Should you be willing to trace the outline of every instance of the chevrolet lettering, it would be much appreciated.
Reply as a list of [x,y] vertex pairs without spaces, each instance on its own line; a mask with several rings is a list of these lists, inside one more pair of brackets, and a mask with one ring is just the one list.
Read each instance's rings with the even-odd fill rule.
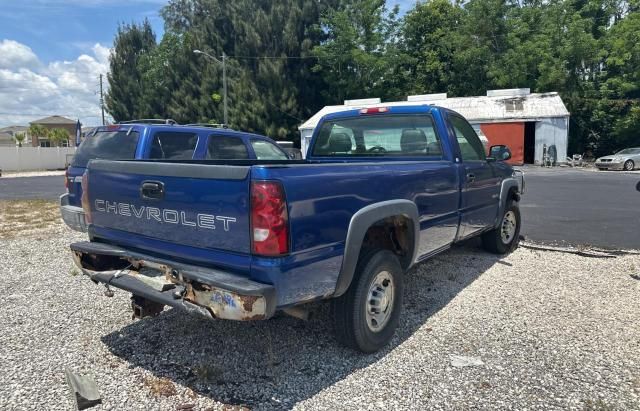
[[111,213],[122,216],[170,224],[178,224],[190,227],[195,227],[216,230],[216,222],[223,227],[224,231],[230,231],[230,224],[236,223],[236,218],[232,217],[182,211],[170,209],[163,209],[148,206],[117,202],[111,202],[107,200],[95,199],[95,208],[96,212]]

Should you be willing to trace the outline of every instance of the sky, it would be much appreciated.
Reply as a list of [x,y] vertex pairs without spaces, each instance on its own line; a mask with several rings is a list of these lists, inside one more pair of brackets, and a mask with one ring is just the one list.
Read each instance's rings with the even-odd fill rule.
[[157,34],[162,34],[163,24],[159,11],[167,0],[0,0],[0,127],[15,124],[27,125],[29,121],[55,114],[79,120],[86,126],[101,124],[99,101],[99,75],[108,73],[108,57],[119,22],[138,22],[148,18]]
[[[108,57],[119,23],[142,22],[146,17],[159,37],[163,32],[163,21],[158,13],[167,0],[0,0],[0,127],[16,124],[27,125],[29,121],[52,115],[61,115],[73,119],[79,119],[84,126],[100,125],[99,88],[99,75],[108,73]],[[401,11],[406,11],[416,0],[396,0],[387,3],[401,5]]]

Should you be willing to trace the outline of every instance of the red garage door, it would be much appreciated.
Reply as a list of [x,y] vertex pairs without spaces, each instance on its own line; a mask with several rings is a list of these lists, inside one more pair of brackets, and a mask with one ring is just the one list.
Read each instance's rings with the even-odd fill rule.
[[507,123],[485,123],[480,125],[482,131],[486,136],[489,141],[490,145],[507,145],[511,151],[513,157],[507,162],[516,165],[522,165],[524,162],[524,134],[525,126],[523,122],[509,122]]

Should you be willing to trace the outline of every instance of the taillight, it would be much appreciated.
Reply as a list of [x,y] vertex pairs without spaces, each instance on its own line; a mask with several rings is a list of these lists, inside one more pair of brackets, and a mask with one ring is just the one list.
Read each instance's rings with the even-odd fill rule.
[[86,224],[92,223],[92,218],[90,205],[88,185],[88,172],[85,172],[82,177],[81,186],[82,189],[81,204],[84,211]]
[[68,167],[65,171],[65,188],[68,192],[69,190],[69,171]]
[[252,244],[252,253],[264,256],[277,256],[289,253],[288,217],[287,206],[283,188],[280,183],[272,181],[254,181],[251,185],[251,222]]
[[365,108],[360,110],[360,114],[380,114],[388,112],[390,110],[386,107],[375,107],[371,108]]

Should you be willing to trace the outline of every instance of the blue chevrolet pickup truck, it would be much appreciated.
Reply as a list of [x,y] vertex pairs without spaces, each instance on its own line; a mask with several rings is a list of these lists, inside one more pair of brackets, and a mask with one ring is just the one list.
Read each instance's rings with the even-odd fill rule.
[[306,160],[135,160],[127,161],[91,160],[83,177],[82,203],[88,226],[89,240],[70,245],[77,266],[96,283],[122,289],[131,292],[134,317],[156,316],[165,306],[178,307],[216,319],[257,320],[270,318],[278,311],[304,317],[306,302],[331,299],[336,336],[340,342],[363,352],[374,352],[390,341],[397,327],[402,308],[404,275],[410,267],[449,248],[452,244],[479,235],[488,251],[507,254],[518,245],[520,225],[519,199],[524,187],[524,178],[503,161],[511,156],[506,146],[493,146],[488,157],[478,136],[463,117],[447,109],[427,105],[379,106],[325,115],[314,132]]

